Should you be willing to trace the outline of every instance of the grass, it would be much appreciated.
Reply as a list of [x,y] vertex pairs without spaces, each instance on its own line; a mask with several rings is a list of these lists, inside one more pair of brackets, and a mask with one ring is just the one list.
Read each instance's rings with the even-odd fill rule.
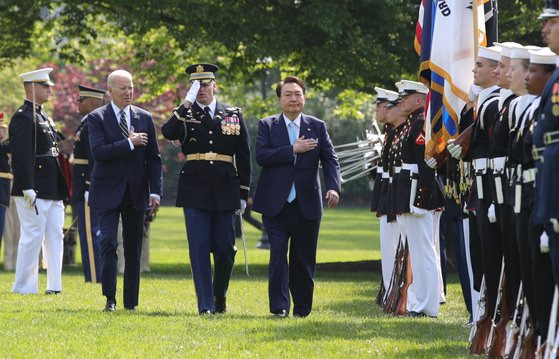
[[[316,271],[314,311],[307,319],[276,320],[268,315],[267,281],[268,251],[255,249],[259,233],[249,225],[245,226],[251,277],[245,276],[243,254],[239,252],[228,296],[229,313],[207,317],[197,316],[196,298],[190,271],[183,219],[179,208],[164,207],[152,227],[151,252],[151,273],[142,274],[139,308],[133,314],[122,310],[110,314],[101,312],[104,302],[99,285],[84,283],[80,268],[65,267],[63,275],[63,296],[32,295],[23,296],[10,293],[14,272],[0,271],[0,357],[267,357],[304,357],[314,358],[337,357],[466,357],[467,331],[462,326],[467,317],[456,275],[450,276],[446,305],[442,306],[438,319],[403,319],[390,317],[380,311],[374,302],[381,274],[370,272],[334,272]],[[325,212],[319,242],[318,263],[328,262],[374,260],[379,258],[378,221],[365,209],[338,209]],[[45,272],[40,272],[40,292],[44,291],[46,283]],[[119,293],[117,299],[120,305],[122,277],[119,277]]]

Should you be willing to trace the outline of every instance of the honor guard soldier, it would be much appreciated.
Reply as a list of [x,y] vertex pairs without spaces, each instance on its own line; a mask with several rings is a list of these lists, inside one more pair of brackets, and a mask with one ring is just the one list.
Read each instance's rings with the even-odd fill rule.
[[[557,183],[559,156],[559,70],[556,69],[544,88],[536,118],[536,123],[533,136],[533,155],[536,169],[535,194],[535,201],[533,219],[533,225],[545,226],[545,233],[547,233],[554,275],[556,285],[559,285],[559,226],[557,222],[559,218],[559,193]],[[559,54],[559,0],[547,0],[544,12],[539,16],[542,21],[542,34],[546,43],[555,54]]]
[[[169,119],[162,127],[162,132],[165,138],[179,141],[186,160],[180,173],[176,205],[184,210],[192,273],[198,301],[198,310],[201,315],[213,313],[224,313],[226,309],[226,296],[236,252],[235,241],[235,211],[240,210],[244,212],[248,196],[251,176],[250,150],[247,128],[240,109],[217,101],[214,95],[217,88],[215,73],[218,69],[217,65],[200,63],[187,67],[186,71],[190,76],[191,85],[184,101],[173,113]],[[212,280],[210,253],[214,254],[214,275]]]
[[460,114],[460,127],[461,131],[467,127],[461,123],[473,124],[470,146],[468,151],[450,140],[447,147],[452,156],[472,163],[475,177],[466,208],[470,210],[471,231],[477,229],[479,236],[471,234],[472,262],[476,289],[480,285],[481,279],[479,272],[483,273],[487,290],[486,295],[486,314],[492,316],[496,301],[502,262],[502,243],[498,223],[491,223],[488,217],[488,211],[491,204],[489,166],[489,160],[491,148],[491,136],[499,110],[498,106],[500,89],[497,85],[497,78],[495,70],[501,57],[500,52],[500,47],[479,47],[474,71],[474,83],[477,87],[478,91],[470,91],[469,101]]
[[[377,92],[377,120],[381,123],[385,124],[385,136],[380,158],[377,166],[377,170],[373,192],[371,211],[376,213],[380,223],[380,236],[382,279],[385,294],[387,293],[391,280],[398,242],[399,232],[396,221],[389,222],[386,210],[386,195],[389,183],[388,156],[395,132],[393,123],[394,119],[388,116],[389,109],[392,105],[388,106],[391,101],[398,101],[398,93],[380,88],[374,87]],[[391,111],[398,112],[397,107]]]
[[4,113],[0,111],[0,249],[1,247],[7,209],[10,201],[10,182],[13,177],[10,170],[9,159],[8,155],[10,151],[9,141],[6,137],[8,127],[4,119]]
[[46,294],[59,294],[62,289],[61,279],[63,248],[64,199],[68,198],[68,189],[57,158],[59,154],[56,142],[56,131],[52,119],[44,112],[42,105],[49,100],[52,93],[51,88],[54,84],[50,81],[49,74],[53,68],[45,68],[25,73],[20,75],[24,83],[26,98],[25,102],[14,114],[9,125],[9,132],[14,180],[11,193],[14,197],[20,222],[21,237],[19,242],[14,284],[11,292],[23,294],[38,293],[38,273],[39,253],[44,239],[45,256],[48,261]]
[[435,220],[435,209],[441,208],[443,203],[442,196],[435,182],[435,171],[426,164],[424,159],[425,151],[424,117],[425,99],[428,89],[422,84],[414,81],[402,80],[398,85],[400,97],[400,111],[407,119],[407,129],[404,134],[401,152],[402,163],[397,185],[397,195],[396,210],[398,214],[398,223],[402,223],[406,240],[409,248],[413,277],[413,285],[416,302],[413,306],[408,308],[411,317],[420,317],[425,316],[436,317],[438,313],[441,291],[442,278],[437,253],[439,249],[436,242],[435,229],[439,225]]
[[95,88],[79,85],[79,96],[77,100],[79,113],[83,117],[76,132],[73,155],[73,186],[72,201],[75,205],[77,209],[78,224],[83,271],[86,282],[100,282],[100,258],[101,248],[100,244],[101,238],[96,214],[95,210],[89,207],[88,202],[90,176],[93,165],[93,159],[90,148],[89,141],[89,134],[85,115],[102,105],[105,93],[105,91]]

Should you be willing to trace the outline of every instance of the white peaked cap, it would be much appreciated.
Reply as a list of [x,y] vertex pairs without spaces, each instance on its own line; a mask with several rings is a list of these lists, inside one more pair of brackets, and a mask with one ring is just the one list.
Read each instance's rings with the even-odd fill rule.
[[391,102],[398,100],[399,96],[399,94],[397,92],[389,90],[386,90],[387,97],[388,101],[392,101]]
[[53,69],[51,68],[45,68],[37,70],[36,70],[24,73],[19,75],[20,78],[25,82],[43,83],[48,85],[50,86],[54,86],[54,83],[50,80],[49,73],[53,71]]
[[396,83],[396,85],[400,94],[401,95],[405,95],[411,93],[418,93],[427,94],[429,90],[425,85],[419,82],[412,81],[408,80],[400,80],[402,81]]
[[497,42],[493,42],[493,45],[500,47],[501,47],[501,56],[504,57],[509,57],[510,59],[511,55],[512,49],[522,47],[522,45],[518,43],[514,42],[505,42],[501,43]]
[[541,49],[542,48],[536,46],[532,46],[528,45],[530,46],[525,46],[520,48],[516,48],[512,49],[511,55],[511,59],[530,59],[530,55],[529,51],[536,51]]
[[555,65],[558,59],[557,55],[553,52],[547,47],[539,50],[529,50],[530,56],[530,63],[537,64],[546,64]]
[[479,46],[478,49],[478,57],[482,57],[488,59],[496,61],[499,61],[501,56],[501,47],[499,46],[495,46],[487,47]]
[[384,100],[388,100],[388,96],[386,92],[388,90],[378,87],[375,86],[374,89],[377,93],[377,102],[380,101]]

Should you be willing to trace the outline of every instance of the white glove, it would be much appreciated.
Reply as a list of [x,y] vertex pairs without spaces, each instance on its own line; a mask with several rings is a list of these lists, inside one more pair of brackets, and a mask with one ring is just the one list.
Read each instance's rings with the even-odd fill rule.
[[544,231],[540,237],[540,252],[543,253],[549,253],[550,250],[549,245],[549,238],[546,232]]
[[426,163],[430,168],[435,169],[437,168],[437,162],[435,158],[432,157],[427,160],[425,160]]
[[496,223],[497,221],[495,210],[495,205],[492,203],[488,209],[488,213],[487,215],[490,223]]
[[456,159],[460,159],[461,157],[462,147],[459,145],[457,145],[453,142],[456,140],[452,139],[447,142],[447,151],[448,149],[450,155]]
[[245,212],[247,205],[247,204],[246,200],[241,199],[240,202],[240,210],[242,216]]
[[412,205],[410,208],[410,213],[415,217],[421,217],[425,216],[428,212],[428,210],[414,206]]
[[197,80],[195,80],[192,84],[185,97],[185,100],[183,101],[189,101],[191,105],[193,103],[194,103],[198,92],[200,88],[200,82]]
[[554,232],[557,233],[559,233],[559,223],[556,218],[550,218],[550,222],[552,223]]
[[37,196],[36,192],[32,189],[27,189],[22,191],[23,193],[24,198],[28,206],[32,206],[36,203],[35,202]]
[[469,90],[468,97],[468,98],[471,102],[475,102],[476,101],[479,94],[482,90],[482,88],[481,87],[474,84],[472,84]]
[[89,191],[85,191],[84,194],[84,199],[86,203],[89,203]]

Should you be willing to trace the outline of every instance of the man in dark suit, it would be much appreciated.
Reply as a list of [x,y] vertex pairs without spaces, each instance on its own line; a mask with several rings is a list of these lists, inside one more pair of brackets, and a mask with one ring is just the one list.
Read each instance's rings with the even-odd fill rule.
[[9,133],[14,179],[11,193],[14,197],[20,223],[21,234],[17,254],[15,281],[11,292],[22,294],[38,293],[38,267],[39,255],[43,241],[45,246],[45,256],[48,260],[47,281],[46,294],[59,294],[62,289],[61,279],[63,248],[64,199],[68,198],[68,188],[58,160],[59,151],[57,146],[54,122],[43,110],[42,105],[47,102],[52,94],[52,83],[48,77],[53,68],[46,68],[25,73],[20,75],[24,83],[26,98],[25,102],[14,114],[9,125]]
[[[293,316],[298,317],[307,317],[311,312],[313,295],[317,245],[320,221],[322,214],[322,196],[318,170],[319,161],[322,165],[327,192],[328,207],[335,207],[339,201],[340,185],[339,163],[324,122],[314,117],[302,113],[305,103],[305,85],[299,78],[291,76],[278,83],[276,91],[283,113],[263,118],[259,123],[256,145],[256,159],[262,170],[255,195],[253,209],[263,214],[263,222],[268,233],[270,244],[269,291],[270,311],[279,318],[287,318],[290,307],[290,291],[294,303]],[[287,259],[289,243],[289,265]]]
[[144,211],[149,209],[153,214],[158,210],[162,188],[162,164],[157,142],[153,120],[150,113],[131,104],[133,97],[133,76],[125,70],[117,70],[108,75],[107,86],[112,102],[90,113],[86,119],[89,130],[90,145],[94,160],[90,186],[89,203],[97,212],[101,234],[101,271],[103,295],[108,299],[104,310],[111,312],[116,310],[117,242],[117,232],[120,215],[123,223],[123,243],[126,265],[124,275],[124,285],[123,296],[125,309],[132,310],[138,305],[141,247],[143,236]]
[[100,255],[101,251],[100,240],[101,242],[96,212],[90,208],[87,201],[89,192],[90,176],[93,165],[93,160],[89,144],[89,133],[87,123],[85,120],[87,114],[103,105],[105,91],[100,89],[79,85],[78,109],[80,114],[83,117],[77,130],[74,145],[73,173],[72,180],[73,184],[72,201],[76,205],[77,213],[83,271],[86,282],[100,282]]
[[[215,80],[215,73],[219,68],[212,64],[195,64],[185,68],[190,77],[191,85],[184,101],[162,127],[162,133],[168,140],[179,140],[186,160],[181,171],[178,185],[177,206],[183,208],[185,218],[191,266],[198,302],[198,310],[200,315],[226,312],[226,296],[236,254],[235,241],[235,222],[234,215],[236,210],[244,211],[250,187],[251,169],[249,140],[247,128],[240,109],[226,105],[216,100],[214,93],[217,87]],[[214,253],[214,274],[212,282],[210,253]]]

